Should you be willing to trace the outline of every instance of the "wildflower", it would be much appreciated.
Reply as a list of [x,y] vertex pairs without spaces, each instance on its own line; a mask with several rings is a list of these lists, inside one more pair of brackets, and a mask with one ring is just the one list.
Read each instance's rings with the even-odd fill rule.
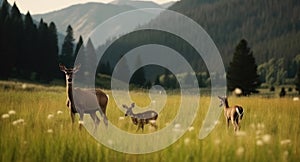
[[291,140],[289,139],[284,139],[286,140],[281,140],[280,143],[282,145],[286,145],[291,143]]
[[184,144],[187,145],[189,144],[190,140],[189,138],[185,138],[184,140]]
[[51,119],[55,116],[53,114],[49,114],[47,118],[50,119]]
[[213,142],[217,145],[219,145],[221,142],[221,140],[219,139],[217,139]]
[[293,101],[299,101],[299,97],[295,97],[294,96]]
[[265,143],[270,143],[271,139],[271,135],[267,134],[266,134],[262,136],[262,141]]
[[191,125],[188,129],[189,132],[193,131],[194,129],[193,125],[192,127]]
[[47,132],[48,133],[50,134],[54,132],[53,131],[52,129],[48,129]]
[[256,143],[257,146],[262,146],[263,145],[263,141],[259,140],[257,140]]
[[242,147],[239,147],[236,151],[236,155],[241,156],[244,152],[245,151],[244,147],[240,146]]
[[179,124],[175,124],[173,130],[175,132],[180,132],[181,130],[181,125]]
[[9,114],[3,114],[2,116],[2,120],[3,119],[9,118]]
[[13,115],[17,113],[15,112],[17,111],[12,110],[8,111],[8,113],[9,115]]
[[63,112],[59,110],[57,112],[58,116],[59,114],[63,114]]
[[13,125],[24,124],[24,119],[19,119],[12,122]]
[[245,131],[237,131],[236,134],[236,136],[246,136],[247,135]]
[[110,138],[108,141],[109,146],[110,145],[114,144],[113,143],[113,142]]
[[22,84],[22,89],[26,89],[27,88],[27,84]]
[[124,120],[125,119],[122,115],[121,117],[120,115],[119,120]]

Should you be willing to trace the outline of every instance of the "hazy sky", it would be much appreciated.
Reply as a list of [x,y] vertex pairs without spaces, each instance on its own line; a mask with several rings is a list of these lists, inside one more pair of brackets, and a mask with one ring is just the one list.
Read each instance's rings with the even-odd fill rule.
[[[12,4],[15,2],[22,13],[27,13],[25,12],[30,11],[31,14],[44,13],[51,11],[61,9],[70,6],[74,4],[92,2],[97,2],[108,3],[114,0],[8,0],[9,3]],[[151,0],[159,4],[164,3],[171,1],[175,1],[173,0]],[[150,0],[143,0],[146,1],[152,1]]]

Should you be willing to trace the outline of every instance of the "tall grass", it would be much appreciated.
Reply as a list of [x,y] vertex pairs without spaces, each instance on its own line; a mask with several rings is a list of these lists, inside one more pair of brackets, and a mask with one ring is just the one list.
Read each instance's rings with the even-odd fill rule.
[[[198,140],[199,129],[206,112],[202,107],[208,107],[210,99],[204,96],[200,98],[201,107],[192,126],[194,129],[186,132],[177,142],[163,150],[152,153],[140,155],[134,155],[122,153],[112,150],[100,144],[84,129],[79,131],[77,123],[72,125],[68,110],[65,105],[65,92],[63,88],[56,88],[54,92],[46,88],[40,91],[16,89],[0,89],[0,115],[2,115],[0,121],[0,150],[1,156],[0,161],[111,161],[205,161],[209,162],[214,161],[300,161],[300,143],[299,139],[300,133],[300,102],[294,101],[290,98],[274,98],[268,99],[257,97],[249,97],[241,98],[229,97],[229,105],[238,104],[243,106],[245,110],[245,115],[241,125],[241,131],[235,135],[231,125],[229,130],[226,129],[224,116],[222,115],[219,120],[220,121],[208,137],[203,140]],[[119,120],[125,114],[118,109],[116,104],[111,99],[107,111],[108,118],[112,123],[121,129],[134,133],[137,128],[131,122],[129,118]],[[173,95],[168,96],[167,105],[158,118],[158,124],[161,130],[176,114],[176,106],[179,102],[180,95]],[[147,94],[140,92],[132,92],[131,95],[135,102],[140,105],[145,106],[151,102]],[[11,109],[17,113],[11,113],[8,117],[4,117]],[[153,131],[146,126],[145,134]]]

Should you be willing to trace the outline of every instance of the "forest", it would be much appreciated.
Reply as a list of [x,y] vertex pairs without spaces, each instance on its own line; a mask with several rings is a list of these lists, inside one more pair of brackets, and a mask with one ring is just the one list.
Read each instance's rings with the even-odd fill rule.
[[[283,1],[277,0],[269,0],[265,1],[253,0],[246,1],[236,0],[182,0],[174,4],[170,9],[181,13],[189,17],[201,25],[208,33],[212,38],[218,47],[227,69],[229,68],[235,52],[235,48],[242,39],[247,40],[249,47],[254,58],[255,69],[261,86],[266,87],[285,85],[293,85],[299,80],[297,76],[299,70],[300,58],[300,23],[299,19],[300,11],[300,2],[296,0]],[[23,16],[16,5],[11,6],[4,0],[0,9],[0,53],[1,57],[0,70],[0,78],[5,80],[10,79],[18,79],[46,83],[50,83],[56,79],[62,79],[63,75],[59,72],[58,64],[62,63],[68,66],[72,66],[75,59],[80,50],[85,51],[86,57],[92,59],[96,57],[97,52],[103,51],[103,46],[98,47],[94,47],[90,39],[87,43],[83,42],[82,36],[78,39],[73,37],[72,25],[67,26],[64,41],[60,50],[58,45],[56,27],[54,22],[46,23],[41,18],[39,22],[34,21],[29,12]],[[114,42],[105,52],[105,56],[99,63],[97,72],[110,76],[116,63],[126,52],[138,46],[155,42],[155,43],[171,47],[183,55],[184,58],[189,61],[195,72],[200,87],[205,87],[209,86],[210,78],[215,76],[209,76],[203,63],[201,58],[197,55],[195,50],[186,42],[175,35],[168,33],[162,33],[158,31],[144,31],[129,33],[119,38],[109,40],[107,44]],[[178,86],[174,76],[166,69],[159,67],[144,67],[139,70],[133,75],[131,83],[143,87],[148,87],[154,84],[161,84],[167,86],[172,89]],[[186,79],[191,74],[175,74]],[[151,73],[150,78],[144,77],[149,75]],[[155,23],[155,20],[150,23]]]

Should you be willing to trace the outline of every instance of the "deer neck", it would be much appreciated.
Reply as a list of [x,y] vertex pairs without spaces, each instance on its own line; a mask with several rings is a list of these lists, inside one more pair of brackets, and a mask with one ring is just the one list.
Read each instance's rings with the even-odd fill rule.
[[73,101],[72,96],[72,83],[69,83],[67,82],[66,90],[67,96],[71,102]]
[[229,108],[228,100],[226,99],[224,102],[225,106],[224,107],[225,109]]

